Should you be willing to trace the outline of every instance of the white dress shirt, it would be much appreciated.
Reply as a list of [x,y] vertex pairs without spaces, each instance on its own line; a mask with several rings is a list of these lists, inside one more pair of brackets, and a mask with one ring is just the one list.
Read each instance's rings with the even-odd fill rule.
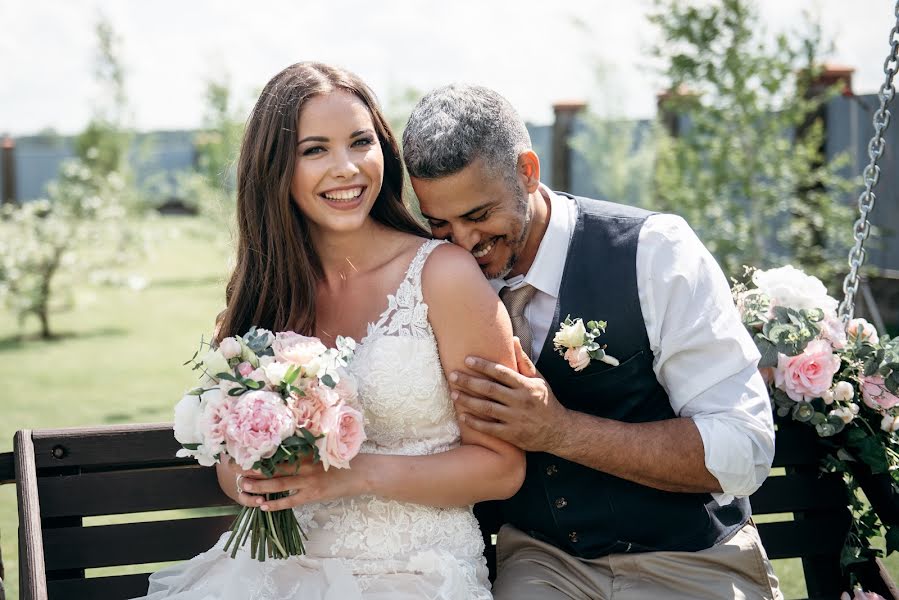
[[[640,231],[636,256],[638,295],[649,341],[654,356],[653,369],[677,416],[693,418],[704,444],[705,466],[718,480],[723,492],[712,496],[721,506],[730,503],[735,496],[750,496],[769,474],[774,452],[774,426],[767,389],[757,369],[759,353],[742,324],[725,277],[717,263],[684,220],[676,215],[660,214],[649,216]],[[533,358],[536,363],[548,335],[553,335],[560,324],[552,323],[568,250],[577,216],[577,203],[540,186],[550,202],[550,221],[532,266],[525,275],[490,282],[497,291],[507,285],[514,289],[528,283],[538,289],[524,313],[533,330]]]

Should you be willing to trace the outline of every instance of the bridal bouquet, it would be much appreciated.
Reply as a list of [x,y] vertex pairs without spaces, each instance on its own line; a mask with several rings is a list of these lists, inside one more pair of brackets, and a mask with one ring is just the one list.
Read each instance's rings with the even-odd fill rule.
[[[747,275],[751,274],[751,285],[739,284],[733,288],[734,298],[744,323],[761,353],[759,368],[769,388],[774,409],[779,417],[791,419],[813,427],[828,451],[824,469],[843,473],[851,490],[858,486],[855,478],[865,472],[885,478],[888,484],[887,496],[899,499],[899,381],[899,339],[881,335],[864,319],[851,319],[845,328],[837,314],[838,302],[829,295],[821,281],[791,266],[764,271],[747,269]],[[844,567],[877,552],[868,545],[867,540],[880,534],[878,516],[853,493],[849,500],[856,517],[842,556]],[[887,552],[899,549],[899,527],[886,525]]]
[[[176,453],[180,457],[194,457],[203,467],[233,459],[241,468],[257,470],[270,477],[289,469],[298,471],[304,457],[323,464],[323,468],[347,468],[365,439],[362,414],[355,408],[356,388],[352,376],[345,370],[355,351],[355,342],[350,338],[338,337],[336,349],[327,349],[319,339],[288,332],[273,333],[253,327],[244,335],[224,339],[201,356],[199,351],[185,363],[202,372],[202,385],[188,392],[175,407],[174,435],[183,448]],[[304,554],[303,533],[291,509],[267,513],[255,507],[243,507],[231,528],[231,534],[225,546],[226,552],[233,544],[232,559],[249,538],[253,556],[264,562],[266,556],[278,558]],[[269,500],[285,497],[286,493],[266,495]]]

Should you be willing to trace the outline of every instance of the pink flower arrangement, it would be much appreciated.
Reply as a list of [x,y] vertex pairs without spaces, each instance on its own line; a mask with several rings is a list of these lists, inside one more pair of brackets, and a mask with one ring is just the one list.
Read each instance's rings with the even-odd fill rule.
[[891,409],[899,404],[899,398],[888,390],[885,386],[884,378],[878,375],[867,376],[862,378],[861,388],[863,401],[870,408],[877,410],[887,410]]
[[[227,338],[197,360],[198,353],[191,361],[205,376],[202,386],[189,392],[176,406],[174,432],[182,447],[177,456],[192,457],[205,466],[232,459],[245,470],[258,470],[270,477],[282,466],[298,468],[304,457],[311,457],[325,468],[349,468],[365,439],[362,414],[356,408],[356,383],[346,369],[356,347],[353,339],[338,337],[336,349],[329,349],[317,339],[292,332],[273,333],[253,328],[243,336]],[[291,510],[273,512],[272,520],[256,518],[257,508],[244,507],[232,527],[232,534],[225,548],[235,541],[232,558],[252,535],[252,547],[258,549],[257,559],[267,555],[281,558],[304,553],[301,531]],[[269,500],[281,496],[272,493]]]

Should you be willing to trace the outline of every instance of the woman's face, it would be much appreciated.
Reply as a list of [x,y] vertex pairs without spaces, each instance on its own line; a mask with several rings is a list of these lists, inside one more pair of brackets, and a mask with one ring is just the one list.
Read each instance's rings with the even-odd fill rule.
[[384,170],[384,160],[378,137],[368,108],[358,97],[346,91],[335,91],[308,99],[299,114],[295,170],[291,185],[291,196],[315,233],[356,231],[364,224],[381,188]]

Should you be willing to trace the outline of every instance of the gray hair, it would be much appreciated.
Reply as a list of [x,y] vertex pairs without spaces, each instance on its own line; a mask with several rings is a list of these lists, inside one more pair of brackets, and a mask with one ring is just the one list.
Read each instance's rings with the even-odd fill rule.
[[412,111],[402,137],[404,159],[410,176],[423,179],[432,179],[450,175],[462,170],[478,158],[482,158],[488,168],[510,182],[516,181],[517,156],[533,147],[524,122],[509,102],[494,91],[482,86],[455,84],[436,89],[425,95]]

